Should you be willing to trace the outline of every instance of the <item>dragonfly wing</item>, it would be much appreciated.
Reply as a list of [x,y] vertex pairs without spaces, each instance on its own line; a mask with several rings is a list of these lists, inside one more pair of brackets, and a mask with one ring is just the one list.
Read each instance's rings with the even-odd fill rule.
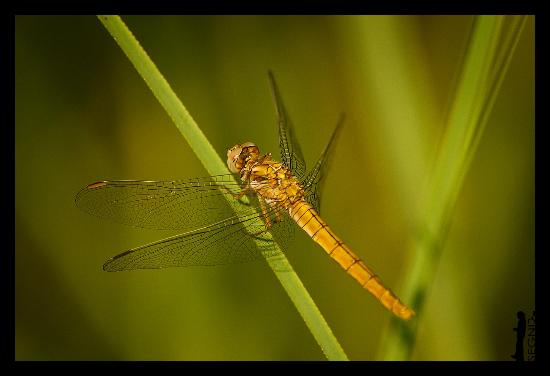
[[306,201],[311,204],[318,213],[320,213],[320,198],[326,172],[331,159],[332,153],[342,125],[345,119],[345,115],[341,114],[340,118],[327,145],[316,163],[314,167],[302,181],[302,184],[306,192]]
[[[292,239],[294,222],[287,215],[283,205],[271,205],[262,213],[256,194],[248,195],[248,202],[230,205],[227,199],[236,200],[235,195],[243,189],[229,174],[185,181],[105,181],[92,184],[77,193],[76,203],[82,210],[99,217],[108,218],[116,222],[145,228],[164,229],[185,229],[185,233],[124,252],[105,263],[104,270],[111,271],[177,266],[212,265],[245,262],[280,255],[282,251],[276,246],[275,241],[281,246],[288,245]],[[267,233],[268,228],[273,234]]]
[[98,182],[87,186],[78,193],[75,200],[77,206],[90,214],[103,218],[107,218],[119,223],[144,228],[172,230],[184,230],[188,231],[238,215],[247,215],[256,209],[251,205],[230,205],[227,199],[235,201],[234,195],[241,191],[241,185],[234,179],[233,175],[221,175],[184,181],[127,181],[123,180]]
[[272,92],[275,103],[278,118],[279,140],[281,159],[284,165],[288,167],[293,173],[297,177],[301,179],[305,176],[306,166],[304,158],[300,147],[295,137],[292,123],[289,117],[285,107],[273,74],[270,70],[268,73]]
[[[246,216],[235,216],[203,228],[159,241],[127,251],[108,260],[102,268],[106,271],[118,271],[140,269],[149,269],[170,267],[203,266],[248,262],[278,256],[282,254],[267,231],[263,217],[257,214],[250,214]],[[281,225],[277,223],[272,228],[277,228]],[[273,208],[269,214],[275,216]]]

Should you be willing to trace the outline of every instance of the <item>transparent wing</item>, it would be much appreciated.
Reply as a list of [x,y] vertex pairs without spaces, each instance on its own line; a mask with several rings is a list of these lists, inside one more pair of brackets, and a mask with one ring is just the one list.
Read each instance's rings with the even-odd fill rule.
[[138,269],[147,269],[171,267],[204,266],[238,263],[260,260],[281,255],[282,253],[276,245],[281,239],[283,243],[291,240],[294,228],[292,221],[281,206],[268,209],[267,216],[273,221],[279,218],[279,222],[273,222],[270,227],[271,235],[268,235],[265,218],[255,213],[232,217],[197,230],[172,237],[130,250],[120,254],[108,260],[103,266],[104,271],[118,271]]
[[303,186],[306,193],[306,201],[311,204],[318,213],[320,213],[320,198],[323,186],[324,179],[326,175],[326,172],[330,163],[332,152],[336,143],[340,130],[345,119],[345,114],[342,113],[329,141],[323,152],[317,161],[314,167],[302,181]]
[[[263,222],[256,217],[252,215],[244,218],[234,217],[194,231],[159,241],[133,249],[118,255],[107,261],[103,266],[104,271],[115,271],[172,267],[199,266],[215,265],[253,261],[275,256],[281,254],[272,241],[268,239]],[[256,237],[260,241],[256,242],[248,233],[247,228],[253,232],[257,232]]]
[[306,164],[300,147],[294,134],[293,126],[285,107],[273,74],[270,70],[268,73],[277,113],[279,134],[279,142],[281,158],[282,163],[290,169],[294,175],[300,179],[304,178],[306,171]]
[[171,230],[185,230],[190,231],[231,217],[237,214],[246,215],[255,212],[254,203],[248,205],[239,205],[233,208],[229,205],[227,199],[234,200],[234,196],[242,190],[241,185],[234,179],[233,175],[220,175],[210,177],[200,178],[184,181],[133,181],[129,180],[105,181],[91,184],[80,191],[77,195],[75,201],[77,206],[86,212],[98,217],[110,219],[118,223],[144,228]]
[[76,198],[77,205],[88,213],[121,223],[140,227],[160,229],[192,229],[182,234],[133,249],[116,256],[105,263],[104,270],[112,271],[175,266],[214,265],[252,261],[280,255],[281,253],[275,242],[286,248],[293,238],[295,225],[282,204],[269,206],[265,206],[262,213],[258,197],[254,194],[249,195],[248,204],[240,203],[230,206],[225,197],[236,200],[235,194],[241,192],[241,187],[229,174],[185,181],[105,181],[92,184],[80,191]]

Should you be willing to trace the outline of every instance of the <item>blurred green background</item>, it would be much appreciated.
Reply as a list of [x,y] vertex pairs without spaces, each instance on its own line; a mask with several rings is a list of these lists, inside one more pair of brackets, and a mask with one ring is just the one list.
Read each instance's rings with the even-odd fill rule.
[[[75,208],[74,195],[86,184],[102,179],[182,179],[206,175],[205,170],[118,46],[95,17],[17,16],[16,21],[16,104],[16,266],[15,359],[234,360],[270,359],[313,360],[325,357],[268,266],[261,262],[237,265],[106,273],[100,267],[107,258],[126,250],[176,233],[124,227],[89,216]],[[331,227],[367,262],[398,295],[412,259],[411,241],[419,196],[436,152],[473,21],[473,16],[293,16],[283,17],[227,16],[122,17],[152,58],[220,155],[237,142],[253,141],[264,151],[279,155],[276,122],[266,71],[273,69],[310,168],[325,145],[342,110],[348,114],[323,191],[322,214]],[[509,360],[515,348],[516,311],[534,311],[534,19],[529,17],[461,193],[434,284],[427,299],[412,360]],[[299,233],[287,255],[351,360],[377,359],[391,316],[304,234]]]

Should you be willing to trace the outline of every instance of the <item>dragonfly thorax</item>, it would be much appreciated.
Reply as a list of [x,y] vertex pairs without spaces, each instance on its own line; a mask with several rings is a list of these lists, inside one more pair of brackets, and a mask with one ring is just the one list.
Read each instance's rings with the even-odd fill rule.
[[227,151],[227,164],[231,172],[240,174],[241,179],[245,185],[256,192],[267,203],[271,205],[278,203],[282,204],[285,208],[290,205],[303,198],[304,194],[303,190],[298,180],[284,164],[277,162],[272,159],[271,152],[265,155],[261,155],[258,147],[250,141],[242,144],[237,144]]

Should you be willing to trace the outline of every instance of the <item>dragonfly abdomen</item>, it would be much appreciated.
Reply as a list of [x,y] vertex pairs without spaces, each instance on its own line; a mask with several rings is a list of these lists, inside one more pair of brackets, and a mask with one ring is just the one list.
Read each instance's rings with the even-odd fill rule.
[[401,302],[397,296],[389,289],[385,286],[378,276],[364,264],[361,260],[328,226],[314,209],[306,201],[300,200],[289,208],[289,214],[306,233],[317,243],[352,277],[364,288],[372,294],[385,307],[397,316],[405,320],[409,319],[414,315],[414,311]]

